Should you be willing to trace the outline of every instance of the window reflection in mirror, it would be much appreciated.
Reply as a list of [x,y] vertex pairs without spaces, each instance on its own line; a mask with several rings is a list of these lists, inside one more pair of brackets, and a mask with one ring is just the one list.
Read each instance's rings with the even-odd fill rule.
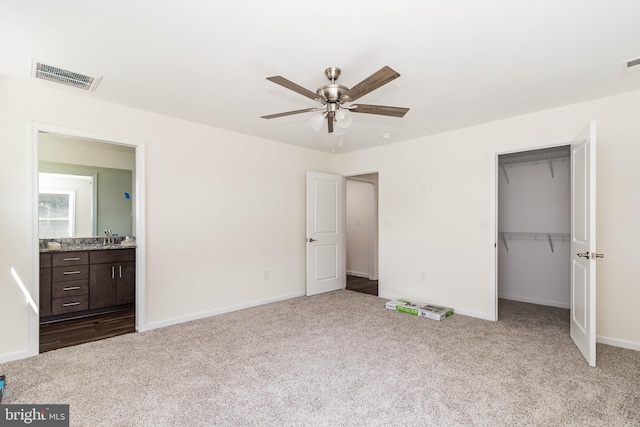
[[39,233],[41,238],[56,237],[72,237],[75,231],[74,227],[75,198],[73,192],[53,192],[56,190],[41,190],[39,193],[39,201],[38,205],[39,215]]
[[135,198],[133,177],[135,176],[135,149],[131,147],[97,141],[40,133],[38,138],[39,166],[39,238],[88,237],[102,235],[102,229],[108,229],[118,235],[135,235],[133,216],[135,209]]
[[96,224],[94,216],[97,198],[95,182],[97,178],[93,175],[70,175],[39,172],[39,238],[71,237],[96,235]]

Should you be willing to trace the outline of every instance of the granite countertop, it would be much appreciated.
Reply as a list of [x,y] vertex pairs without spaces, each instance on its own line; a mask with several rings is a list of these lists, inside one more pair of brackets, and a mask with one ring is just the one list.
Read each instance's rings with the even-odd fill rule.
[[[125,240],[124,236],[113,237],[115,243],[108,244],[104,244],[105,239],[101,237],[75,238],[56,238],[40,239],[39,244],[39,249],[40,253],[48,253],[78,251],[105,250],[114,250],[136,248],[135,243],[120,244]],[[54,249],[49,249],[48,244],[50,242],[58,242],[62,245],[60,250]]]

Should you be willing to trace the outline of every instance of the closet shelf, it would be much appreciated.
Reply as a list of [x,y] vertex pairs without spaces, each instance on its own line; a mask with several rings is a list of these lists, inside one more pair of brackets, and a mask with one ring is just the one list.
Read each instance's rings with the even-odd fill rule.
[[551,155],[530,156],[520,159],[500,160],[499,165],[503,172],[507,185],[509,181],[508,175],[505,166],[521,165],[526,164],[544,162],[548,164],[549,169],[552,179],[555,175],[552,162],[556,160],[561,160],[563,163],[566,159],[570,159],[570,155],[566,154],[549,154]]
[[500,160],[499,164],[504,166],[526,164],[530,163],[547,162],[550,160],[564,160],[570,158],[570,154],[559,153],[561,154],[552,154],[533,156],[528,156],[521,158],[519,158]]
[[566,241],[570,241],[570,233],[561,233],[539,232],[499,232],[499,236],[502,240],[504,245],[507,252],[509,252],[509,248],[506,240],[518,239],[548,241],[552,253],[555,252],[553,244],[554,240]]

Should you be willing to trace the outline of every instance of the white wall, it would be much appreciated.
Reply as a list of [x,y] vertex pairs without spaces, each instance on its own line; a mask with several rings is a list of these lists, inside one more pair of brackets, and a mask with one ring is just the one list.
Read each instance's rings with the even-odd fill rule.
[[[506,232],[545,233],[570,233],[570,159],[554,159],[552,163],[554,174],[552,178],[548,162],[544,161],[536,163],[517,163],[504,166],[509,182],[501,169],[499,173],[498,186],[498,230]],[[524,238],[505,238],[506,244],[500,238],[498,242],[498,289],[500,298],[560,307],[569,308],[570,298],[570,239],[560,240],[552,240],[553,252],[548,240],[542,237],[537,240],[528,236]]]
[[[597,121],[598,130],[597,163],[597,248],[607,256],[597,262],[597,333],[600,340],[640,349],[640,312],[636,309],[640,296],[640,269],[636,268],[637,238],[640,234],[640,119],[640,91],[616,96],[421,138],[401,143],[340,155],[337,159],[337,172],[348,174],[362,170],[378,170],[380,179],[379,197],[380,227],[380,295],[400,296],[444,304],[481,317],[491,318],[491,255],[494,242],[489,225],[492,208],[490,198],[492,181],[495,171],[490,168],[497,153],[530,148],[534,145],[566,141],[575,136],[593,119]],[[420,192],[423,184],[432,188],[426,193]],[[420,281],[422,271],[427,273],[427,282]]]
[[121,145],[111,144],[79,138],[72,138],[53,134],[43,133],[39,136],[39,160],[51,162],[121,169],[134,171],[135,177],[135,148]]
[[[146,141],[146,211],[147,215],[146,300],[147,326],[154,327],[249,304],[303,294],[305,286],[305,171],[310,170],[330,173],[334,171],[334,158],[330,155],[146,112],[122,107],[6,79],[0,77],[0,206],[0,297],[3,320],[0,325],[0,361],[27,356],[29,332],[29,309],[21,292],[11,276],[10,268],[14,266],[23,279],[33,287],[35,283],[31,236],[37,238],[32,229],[32,181],[33,158],[28,123],[32,121],[127,138]],[[270,270],[270,279],[263,280],[263,270]]]
[[374,184],[351,180],[346,180],[346,216],[345,221],[346,243],[346,265],[347,273],[361,277],[369,277],[370,265],[370,244],[373,237],[372,233],[374,201]]

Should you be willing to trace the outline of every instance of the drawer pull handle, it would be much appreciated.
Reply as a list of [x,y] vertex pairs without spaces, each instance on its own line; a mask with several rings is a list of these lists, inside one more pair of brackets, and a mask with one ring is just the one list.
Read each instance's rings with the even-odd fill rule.
[[79,285],[74,287],[66,287],[61,290],[65,291],[74,290],[80,289]]
[[115,266],[112,266],[112,279],[115,279]]
[[61,306],[66,307],[78,305],[81,303],[79,302],[75,302],[71,303],[66,303]]
[[78,271],[71,271],[69,272],[63,272],[63,275],[70,275],[79,274],[82,272]]
[[78,257],[72,257],[70,258],[63,258],[63,261],[76,261],[81,259]]
[[122,266],[119,266],[119,278],[122,278]]

